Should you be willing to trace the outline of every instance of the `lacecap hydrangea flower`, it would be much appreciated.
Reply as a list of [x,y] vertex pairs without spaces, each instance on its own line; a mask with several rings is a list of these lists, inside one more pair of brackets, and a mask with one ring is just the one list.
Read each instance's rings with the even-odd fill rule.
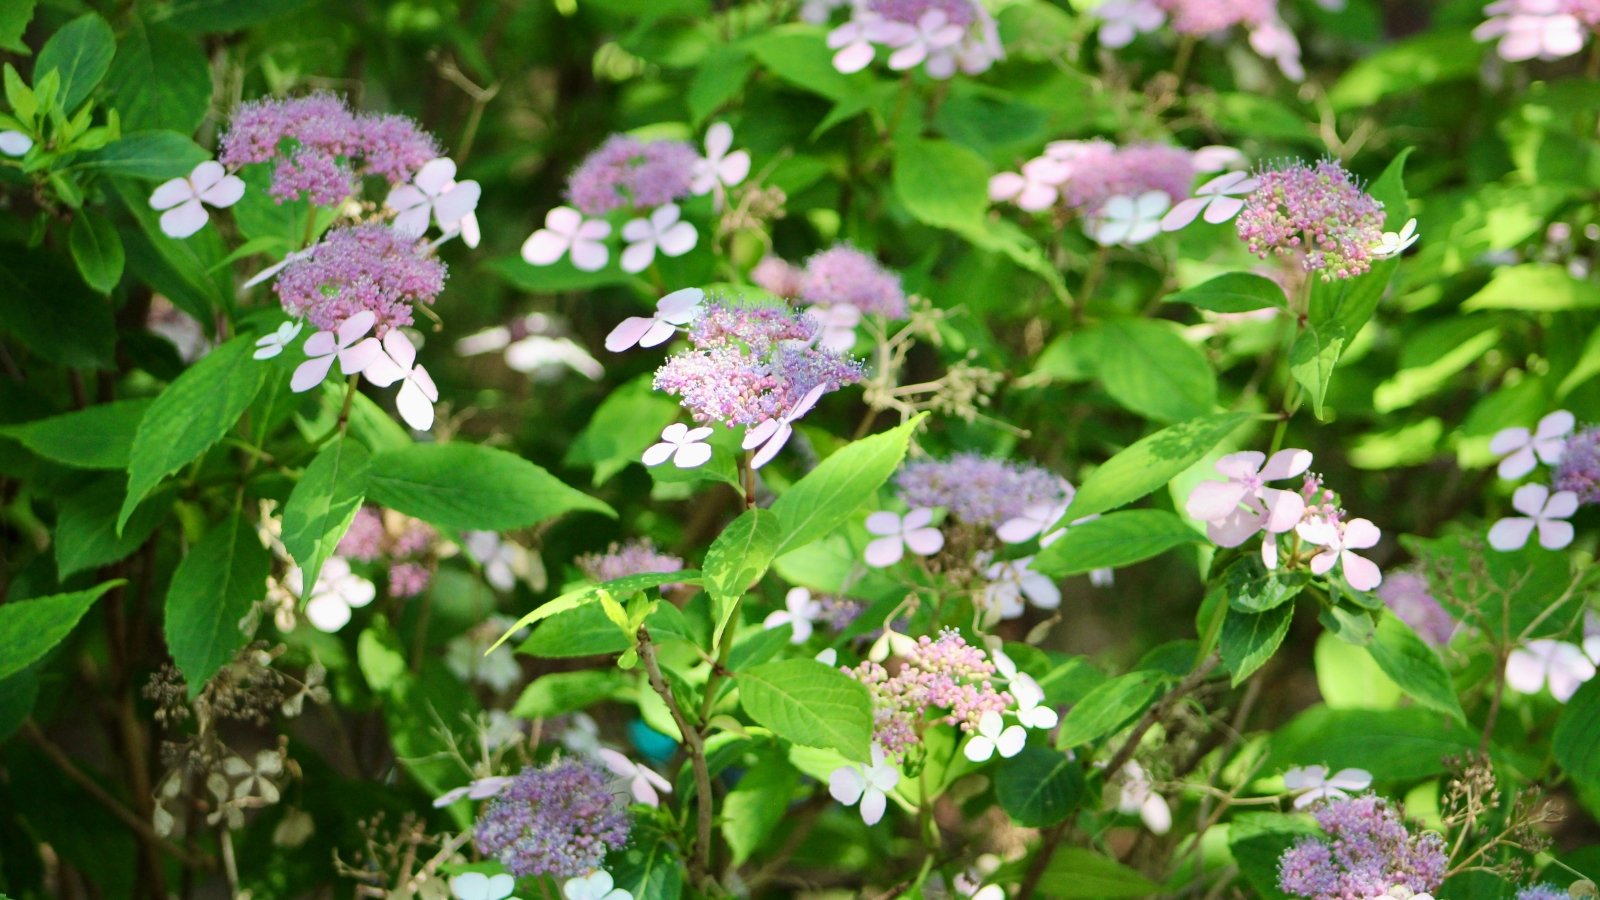
[[1398,810],[1382,798],[1369,793],[1354,798],[1336,799],[1315,806],[1312,812],[1326,837],[1303,837],[1279,858],[1279,887],[1288,894],[1313,900],[1379,897],[1398,884],[1417,894],[1436,890],[1442,883],[1449,859],[1442,837],[1432,832],[1414,836],[1408,831]]
[[1580,431],[1566,440],[1564,449],[1554,475],[1554,487],[1557,492],[1572,492],[1582,506],[1600,504],[1600,427],[1591,427]]
[[678,572],[684,569],[684,559],[659,551],[652,541],[646,538],[631,540],[621,544],[612,543],[605,553],[591,553],[578,557],[574,562],[585,575],[598,582],[606,582],[637,574]]
[[1368,271],[1376,248],[1383,245],[1383,205],[1369,195],[1337,161],[1324,160],[1312,166],[1296,161],[1257,173],[1257,185],[1235,220],[1237,233],[1253,253],[1263,258],[1276,254],[1297,261],[1307,272],[1319,272],[1324,281],[1354,277]]
[[997,669],[983,648],[971,645],[955,630],[944,630],[936,639],[922,636],[914,642],[901,641],[902,664],[892,676],[882,664],[869,660],[844,671],[868,687],[874,710],[874,739],[890,758],[897,759],[920,742],[920,732],[930,712],[936,713],[937,720],[958,727],[965,733],[977,734],[985,713],[1002,714],[1012,706],[1013,696],[994,687]]
[[689,143],[672,140],[642,141],[629,135],[617,134],[609,138],[574,169],[568,178],[567,197],[570,204],[586,216],[596,217],[624,207],[652,208],[690,197],[700,156]]
[[992,528],[1023,515],[1032,506],[1057,503],[1062,493],[1061,480],[1054,474],[1039,467],[974,453],[961,453],[944,460],[924,459],[906,463],[895,478],[898,497],[909,508],[943,508],[953,517],[967,524]]
[[369,311],[375,316],[377,333],[381,338],[392,328],[412,324],[415,305],[431,304],[444,287],[446,268],[415,236],[381,224],[372,223],[332,230],[323,241],[289,262],[273,286],[285,310],[295,317],[304,317],[321,330],[333,331],[358,312]]
[[581,876],[599,867],[607,853],[624,847],[632,827],[623,800],[611,790],[612,773],[592,761],[561,758],[541,767],[528,766],[482,809],[472,837],[479,853],[498,860],[509,872],[519,877],[553,875],[562,878]]
[[827,44],[836,51],[832,64],[841,72],[852,73],[871,65],[879,47],[890,49],[887,66],[896,72],[921,67],[929,76],[941,79],[952,77],[958,69],[968,74],[982,73],[1005,55],[994,20],[978,0],[863,0],[849,4],[851,19],[828,33]]

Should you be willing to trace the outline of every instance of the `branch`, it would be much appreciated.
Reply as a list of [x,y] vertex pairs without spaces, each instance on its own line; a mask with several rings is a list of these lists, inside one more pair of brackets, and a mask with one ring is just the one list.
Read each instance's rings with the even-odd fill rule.
[[697,799],[697,837],[694,857],[691,864],[691,874],[702,891],[714,882],[710,873],[710,854],[714,811],[710,777],[702,734],[688,722],[663,675],[647,628],[641,626],[636,634],[638,654],[646,670],[651,686],[663,700],[679,730],[690,757],[695,779]]

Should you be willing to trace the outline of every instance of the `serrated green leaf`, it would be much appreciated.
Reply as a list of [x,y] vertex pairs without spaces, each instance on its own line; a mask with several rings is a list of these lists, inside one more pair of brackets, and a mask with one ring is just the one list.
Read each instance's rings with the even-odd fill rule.
[[1281,286],[1266,277],[1243,272],[1231,272],[1165,297],[1165,302],[1185,304],[1220,313],[1238,313],[1270,308],[1287,309],[1287,299]]
[[1160,893],[1160,886],[1140,873],[1116,861],[1087,848],[1069,846],[1057,848],[1038,884],[1042,895],[1061,898],[1098,898],[1149,897]]
[[503,531],[531,526],[570,511],[589,511],[615,517],[615,512],[604,502],[571,488],[540,467],[513,454],[486,446],[454,442],[441,444],[416,444],[403,449],[378,453],[373,458],[367,492],[374,502],[451,530]]
[[168,649],[186,681],[190,698],[197,696],[212,676],[244,646],[249,637],[239,626],[253,604],[264,597],[266,580],[271,571],[271,556],[263,546],[254,526],[238,513],[217,524],[190,549],[173,574],[165,606],[164,624]]
[[1061,721],[1056,746],[1061,749],[1071,749],[1112,734],[1141,712],[1155,699],[1167,677],[1164,673],[1153,671],[1135,671],[1110,679],[1093,689],[1068,711]]
[[870,500],[904,459],[912,432],[919,426],[926,414],[920,414],[896,428],[853,442],[831,455],[781,495],[771,507],[782,529],[782,539],[774,554],[780,555],[822,538],[847,521],[859,507]]
[[128,465],[134,438],[139,424],[153,401],[146,399],[135,399],[90,406],[78,411],[35,421],[0,426],[0,434],[17,440],[37,455],[68,466],[87,469],[125,469]]
[[1393,614],[1385,614],[1378,620],[1375,640],[1366,648],[1382,670],[1411,698],[1424,707],[1453,717],[1465,725],[1466,719],[1449,674],[1436,653],[1415,634],[1410,627]]
[[58,72],[60,79],[59,97],[61,107],[70,114],[102,80],[110,66],[115,52],[115,39],[110,25],[96,13],[87,13],[66,24],[47,41],[37,57],[34,72],[39,73]]
[[1073,526],[1062,536],[1040,551],[1029,568],[1057,577],[1080,574],[1103,568],[1116,568],[1144,560],[1186,543],[1204,543],[1204,538],[1175,514],[1163,510],[1140,509],[1115,512]]
[[772,511],[755,508],[746,510],[720,533],[706,553],[703,564],[704,585],[712,600],[713,646],[720,644],[724,630],[728,627],[736,603],[752,585],[765,574],[775,555],[782,534],[778,515]]
[[324,447],[307,467],[286,501],[282,515],[282,540],[285,548],[302,570],[302,583],[307,596],[316,582],[323,565],[332,554],[359,510],[364,498],[370,467],[370,459],[365,449],[357,442],[340,436]]
[[14,601],[0,605],[0,679],[8,678],[31,665],[67,637],[82,617],[98,598],[111,589],[125,583],[121,578],[103,583],[89,590]]
[[1025,827],[1038,828],[1053,826],[1065,820],[1077,808],[1084,790],[1083,772],[1078,762],[1062,752],[1038,746],[1027,746],[1020,754],[1005,761],[997,770],[994,777],[996,799],[1001,807],[1014,822]]
[[743,670],[736,675],[741,705],[756,723],[768,728],[781,738],[805,746],[836,750],[850,759],[860,761],[868,760],[872,731],[872,710],[870,697],[864,685],[834,668],[811,659],[790,659],[766,664]]
[[1232,683],[1236,687],[1267,662],[1282,643],[1293,617],[1294,605],[1285,603],[1259,613],[1246,613],[1234,608],[1228,609],[1223,622],[1219,649],[1224,663],[1232,674]]
[[109,294],[120,280],[125,262],[124,250],[116,229],[110,220],[102,216],[78,215],[69,230],[69,247],[79,272],[90,287],[103,294]]
[[1114,456],[1090,475],[1079,488],[1060,524],[1064,524],[1127,504],[1156,490],[1206,455],[1239,426],[1250,418],[1249,413],[1220,413],[1173,425],[1145,437]]

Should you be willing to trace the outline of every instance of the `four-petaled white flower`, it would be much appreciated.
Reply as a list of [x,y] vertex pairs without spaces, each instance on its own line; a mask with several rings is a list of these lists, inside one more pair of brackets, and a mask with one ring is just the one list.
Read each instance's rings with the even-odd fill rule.
[[1579,19],[1565,10],[1564,5],[1554,0],[1498,0],[1484,8],[1490,17],[1471,33],[1480,42],[1498,38],[1497,52],[1505,61],[1516,62],[1534,59],[1553,60],[1567,57],[1579,52],[1587,38],[1587,30]]
[[396,398],[396,407],[402,418],[413,430],[424,431],[430,430],[434,422],[434,405],[440,397],[437,388],[427,370],[416,363],[416,350],[404,333],[395,327],[385,334],[382,343],[384,352],[371,362],[362,374],[377,387],[386,387],[397,381],[403,381]]
[[1070,164],[1047,155],[1030,160],[1021,167],[1020,173],[1002,172],[990,178],[988,185],[989,196],[992,202],[1014,201],[1017,206],[1025,211],[1036,212],[1050,208],[1058,199],[1060,186],[1068,180],[1071,172]]
[[628,782],[629,790],[635,800],[642,804],[657,807],[661,803],[658,791],[672,793],[672,787],[665,778],[647,767],[640,766],[618,751],[603,747],[598,749],[597,756],[608,769]]
[[1265,487],[1265,482],[1294,477],[1306,471],[1314,458],[1309,451],[1291,448],[1278,451],[1270,459],[1260,452],[1248,451],[1224,455],[1215,465],[1215,470],[1227,477],[1227,482],[1207,481],[1195,486],[1186,503],[1186,511],[1193,518],[1207,523],[1207,535],[1221,547],[1236,547],[1263,528],[1274,534],[1287,532],[1300,522],[1305,510],[1305,500],[1298,492]]
[[213,160],[207,160],[197,165],[188,176],[171,179],[158,186],[149,198],[149,204],[152,209],[165,211],[160,218],[160,229],[169,236],[176,238],[186,238],[197,232],[207,224],[210,216],[204,207],[225,208],[237,202],[245,192],[245,183],[236,176],[228,174],[221,164]]
[[741,445],[744,450],[757,450],[749,462],[752,469],[760,468],[772,460],[792,436],[793,424],[809,412],[824,393],[827,384],[818,384],[797,402],[794,407],[777,418],[769,419],[747,429]]
[[515,900],[511,895],[515,888],[515,877],[509,874],[502,873],[491,876],[476,872],[470,872],[452,877],[449,883],[452,894],[458,900]]
[[873,42],[881,27],[875,14],[862,10],[857,12],[854,18],[831,31],[826,38],[826,46],[837,51],[832,59],[833,68],[844,74],[850,74],[861,70],[871,63],[876,53]]
[[341,373],[347,376],[364,372],[379,358],[383,356],[382,347],[376,339],[366,337],[376,324],[376,315],[369,310],[364,310],[351,316],[338,326],[336,332],[318,331],[306,340],[303,349],[308,359],[297,367],[291,378],[291,387],[294,392],[304,392],[317,386],[326,378],[336,358],[339,362]]
[[680,328],[692,321],[705,297],[704,291],[698,288],[684,288],[667,294],[658,301],[655,314],[649,317],[630,317],[623,320],[607,335],[605,347],[612,352],[621,352],[635,346],[652,347],[668,341]]
[[467,785],[455,788],[439,796],[433,802],[434,808],[443,808],[449,806],[462,799],[483,800],[497,795],[515,779],[509,776],[494,776],[474,780]]
[[792,629],[791,644],[801,644],[806,642],[813,634],[815,622],[822,617],[822,608],[820,603],[813,599],[811,592],[805,587],[794,587],[787,592],[785,599],[786,610],[772,612],[763,620],[763,628],[774,629],[788,623]]
[[869,766],[853,764],[836,769],[829,775],[829,794],[845,806],[853,806],[859,801],[862,820],[869,826],[880,821],[886,809],[887,795],[898,784],[900,773],[897,767],[889,760],[881,746],[873,744],[871,750],[871,761]]
[[1053,610],[1059,607],[1061,600],[1060,590],[1051,578],[1029,568],[1033,555],[993,563],[983,570],[987,583],[984,589],[984,603],[990,621],[1014,619],[1023,615],[1026,607],[1024,600],[1041,609]]
[[272,333],[259,338],[254,345],[258,348],[253,352],[253,359],[264,360],[276,357],[298,336],[302,329],[302,323],[297,320],[291,320],[283,323]]
[[960,42],[964,34],[964,29],[950,21],[947,11],[935,7],[927,9],[914,24],[892,25],[886,34],[886,40],[897,48],[889,57],[888,64],[891,69],[898,71],[909,69],[927,61],[926,70],[931,77],[949,78],[955,72],[955,58],[947,50]]
[[924,508],[910,510],[903,517],[891,511],[880,511],[870,514],[865,521],[867,532],[881,536],[868,543],[863,556],[870,567],[883,568],[898,563],[907,548],[919,556],[931,556],[944,547],[944,536],[938,528],[932,526],[933,510]]
[[0,131],[0,153],[14,157],[19,157],[24,155],[32,148],[34,143],[31,137],[19,131],[13,130]]
[[1402,228],[1400,232],[1384,232],[1381,237],[1380,243],[1370,249],[1374,256],[1385,259],[1398,256],[1418,241],[1419,237],[1417,233],[1417,222],[1416,218],[1410,218]]
[[1185,199],[1174,206],[1161,219],[1160,226],[1162,230],[1170,232],[1184,228],[1203,212],[1205,221],[1212,224],[1220,224],[1233,218],[1244,207],[1244,200],[1239,198],[1255,190],[1258,182],[1247,173],[1236,171],[1217,176],[1195,190],[1195,196]]
[[[347,625],[352,616],[352,609],[365,607],[375,599],[376,589],[373,583],[353,573],[347,561],[340,557],[330,557],[324,564],[306,602],[305,616],[316,629],[328,633],[335,633]],[[285,586],[298,597],[304,593],[303,572],[297,567],[290,570],[285,577]]]
[[1336,563],[1341,565],[1346,582],[1357,591],[1369,591],[1376,588],[1383,580],[1377,565],[1352,551],[1376,546],[1382,532],[1370,521],[1364,518],[1357,518],[1346,522],[1333,523],[1323,519],[1311,519],[1296,526],[1296,532],[1302,539],[1325,549],[1311,559],[1310,568],[1314,574],[1323,575],[1330,571]]
[[585,876],[569,879],[563,886],[562,891],[566,900],[633,900],[633,896],[629,891],[615,887],[613,877],[604,870],[597,870]]
[[1134,245],[1148,241],[1160,233],[1162,217],[1172,202],[1164,191],[1151,190],[1134,197],[1121,195],[1109,198],[1091,218],[1086,228],[1090,237],[1102,245]]
[[1523,427],[1506,428],[1496,433],[1491,440],[1489,447],[1492,453],[1504,456],[1497,469],[1500,479],[1514,480],[1531,472],[1539,460],[1550,466],[1559,463],[1564,453],[1567,435],[1575,428],[1576,419],[1570,411],[1558,410],[1541,418],[1532,432]]
[[621,235],[628,244],[621,255],[621,267],[627,273],[638,273],[650,266],[654,260],[657,250],[669,257],[681,256],[694,248],[698,239],[698,233],[692,224],[681,220],[679,206],[667,202],[653,211],[645,218],[632,219],[623,225]]
[[852,349],[856,341],[856,328],[862,320],[861,312],[853,305],[841,302],[830,305],[816,305],[806,308],[805,315],[820,325],[816,344],[823,349],[844,353]]
[[667,426],[661,434],[661,441],[646,449],[642,456],[642,462],[650,468],[659,465],[671,458],[676,468],[695,468],[708,462],[712,456],[712,448],[703,441],[712,434],[713,429],[705,426],[692,428],[683,423],[674,423]]
[[1019,672],[1011,677],[1008,689],[1017,702],[1016,716],[1020,724],[1026,728],[1038,730],[1047,730],[1055,727],[1059,720],[1057,712],[1049,706],[1044,705],[1045,695],[1041,686],[1029,675]]
[[1128,760],[1122,771],[1122,780],[1118,801],[1118,811],[1124,814],[1138,814],[1149,831],[1159,836],[1168,833],[1172,824],[1171,808],[1163,797],[1155,791],[1148,775],[1136,761]]
[[1539,484],[1527,484],[1518,488],[1513,495],[1511,506],[1525,516],[1502,518],[1491,527],[1487,540],[1493,548],[1502,551],[1516,550],[1525,546],[1531,534],[1537,528],[1540,545],[1547,549],[1556,550],[1568,546],[1574,538],[1574,528],[1570,522],[1564,521],[1575,513],[1579,505],[1577,493],[1570,491],[1559,491],[1552,493],[1546,486]]
[[1153,0],[1107,0],[1094,9],[1094,14],[1103,21],[1098,32],[1100,44],[1113,49],[1124,47],[1131,43],[1138,34],[1151,32],[1161,27],[1166,19],[1166,12]]
[[1026,730],[1020,725],[1005,725],[1000,713],[990,709],[980,716],[976,734],[971,737],[964,748],[964,754],[971,762],[984,763],[997,753],[1003,758],[1011,758],[1020,753],[1026,742]]
[[1041,546],[1048,546],[1065,534],[1066,527],[1050,530],[1064,516],[1072,498],[1072,493],[1069,488],[1062,499],[1043,501],[1026,506],[1021,514],[1000,524],[996,529],[996,536],[1005,543],[1023,543],[1038,536]]
[[469,236],[463,220],[473,215],[481,195],[481,186],[475,181],[455,182],[456,164],[450,159],[441,157],[427,162],[418,170],[411,183],[395,186],[386,197],[385,204],[396,212],[394,227],[399,231],[418,236],[426,232],[431,218],[444,233],[461,231],[468,246],[475,246],[477,229],[475,220]]
[[1290,768],[1283,776],[1286,789],[1298,794],[1293,803],[1294,808],[1302,809],[1323,798],[1346,798],[1349,791],[1361,791],[1370,786],[1373,780],[1371,773],[1358,768],[1347,768],[1330,775],[1327,768],[1321,765]]
[[524,260],[533,265],[540,266],[551,265],[569,253],[573,267],[590,272],[601,270],[609,260],[609,250],[603,242],[611,233],[611,224],[599,219],[586,219],[577,209],[561,206],[548,211],[545,220],[545,227],[535,231],[522,245],[521,254]]
[[715,192],[717,208],[721,208],[724,191],[741,183],[748,176],[751,166],[751,160],[748,152],[744,150],[729,152],[733,142],[733,131],[726,122],[716,122],[708,129],[705,141],[706,155],[696,162],[692,170],[691,190],[697,195]]
[[1555,700],[1566,703],[1582,684],[1595,676],[1600,660],[1600,635],[1586,640],[1583,647],[1568,642],[1551,639],[1533,640],[1508,654],[1505,670],[1506,685],[1520,693],[1535,694],[1547,686]]

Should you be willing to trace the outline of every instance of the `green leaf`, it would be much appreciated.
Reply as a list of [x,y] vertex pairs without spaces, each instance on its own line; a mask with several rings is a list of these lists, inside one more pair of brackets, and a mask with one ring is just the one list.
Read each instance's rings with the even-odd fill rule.
[[921,423],[926,414],[920,414],[896,428],[850,443],[830,456],[781,495],[771,507],[781,527],[782,539],[774,554],[780,555],[822,538],[847,521],[859,507],[870,500],[900,464],[906,453],[911,434]]
[[606,868],[613,876],[616,888],[626,891],[636,900],[678,900],[683,890],[683,867],[673,843],[664,836],[654,840],[641,840],[640,829],[636,828],[631,845],[626,849],[613,854],[607,859]]
[[174,572],[167,596],[164,618],[166,641],[173,660],[186,680],[190,698],[198,696],[208,680],[244,646],[249,637],[241,630],[240,622],[263,595],[265,582],[271,571],[271,558],[252,524],[237,512],[215,526],[193,546]]
[[629,597],[641,591],[671,583],[700,584],[700,573],[697,569],[668,573],[643,573],[571,590],[541,605],[525,615],[510,627],[485,653],[492,651],[523,628],[556,615],[599,600],[602,591],[614,597]]
[[119,536],[115,525],[124,493],[122,478],[104,475],[59,503],[55,530],[52,536],[59,579],[64,580],[74,574],[122,560],[141,547],[170,511],[175,499],[175,492],[159,491],[140,505]]
[[778,515],[771,510],[748,509],[725,528],[714,541],[704,557],[703,570],[704,586],[712,601],[713,646],[720,645],[724,631],[729,625],[736,603],[752,585],[764,576],[774,557],[781,537]]
[[192,134],[205,118],[212,92],[210,67],[204,52],[196,38],[165,26],[146,26],[135,17],[120,42],[108,76],[109,103],[116,108],[125,130],[163,129],[186,135]]
[[652,376],[646,375],[629,381],[608,394],[595,410],[584,430],[569,444],[563,462],[565,466],[589,465],[594,469],[593,485],[599,486],[631,464],[638,462],[643,451],[658,441],[662,430],[682,415],[682,408],[671,398],[654,390]]
[[789,807],[800,781],[800,773],[782,753],[770,749],[759,755],[754,765],[748,766],[723,803],[721,828],[735,865],[741,865],[755,853],[790,814]]
[[1569,273],[1565,267],[1551,263],[1534,262],[1496,268],[1488,284],[1461,304],[1462,311],[1501,309],[1546,312],[1596,308],[1600,304],[1600,293],[1593,290],[1591,285]]
[[366,451],[358,442],[339,437],[324,447],[307,467],[289,496],[282,513],[282,540],[285,548],[302,570],[302,581],[307,595],[316,582],[322,568],[351,524],[363,501],[369,474],[370,460]]
[[417,444],[401,450],[378,453],[373,459],[367,492],[372,501],[453,531],[477,530],[502,531],[528,527],[570,511],[592,511],[614,517],[614,511],[601,501],[569,487],[537,465],[508,452],[476,444],[448,443],[440,444]]
[[1203,353],[1181,337],[1172,325],[1145,319],[1118,319],[1105,322],[1090,333],[1100,381],[1112,398],[1128,410],[1162,422],[1182,421],[1210,413],[1215,408],[1217,392],[1216,376]]
[[1135,870],[1089,849],[1075,846],[1057,847],[1039,883],[1040,894],[1060,898],[1093,898],[1148,897],[1161,893],[1160,886]]
[[185,135],[173,131],[153,130],[128,133],[100,149],[81,155],[72,168],[113,176],[121,176],[156,181],[186,176],[200,163],[210,158],[210,154]]
[[1600,678],[1591,678],[1578,689],[1563,707],[1552,737],[1552,749],[1563,770],[1576,781],[1591,790],[1600,788]]
[[91,406],[78,411],[35,421],[0,426],[0,434],[17,440],[35,454],[58,463],[83,469],[125,469],[128,465],[133,441],[139,424],[153,401],[146,399],[136,399]]
[[1337,709],[1395,709],[1404,693],[1379,667],[1366,648],[1353,645],[1325,631],[1317,640],[1313,655],[1319,692],[1327,706]]
[[120,280],[125,262],[124,250],[116,229],[109,219],[102,216],[83,214],[76,217],[69,231],[69,249],[86,284],[102,294],[109,294]]
[[1354,110],[1370,106],[1390,94],[1415,91],[1432,84],[1461,79],[1476,79],[1486,45],[1474,39],[1468,30],[1427,31],[1416,37],[1395,43],[1358,61],[1349,67],[1329,91],[1328,99],[1339,111]]
[[1070,757],[1059,751],[1037,746],[1027,746],[1019,755],[1003,762],[994,775],[996,797],[1000,806],[1013,821],[1025,827],[1041,828],[1055,825],[1065,820],[1078,806],[1084,792],[1084,779],[1081,767]]
[[1243,272],[1231,272],[1165,297],[1165,302],[1185,304],[1220,313],[1238,313],[1270,308],[1287,309],[1287,300],[1283,288],[1275,282],[1261,276]]
[[36,87],[40,74],[56,70],[60,77],[60,107],[70,114],[90,93],[106,74],[115,53],[115,39],[110,25],[97,14],[88,13],[73,20],[51,36],[39,53],[34,67]]
[[755,63],[743,49],[735,44],[715,48],[696,68],[685,95],[685,100],[692,122],[697,125],[707,119],[719,109],[738,96],[755,67]]
[[1230,607],[1224,618],[1220,642],[1221,657],[1232,674],[1232,685],[1237,686],[1267,662],[1282,643],[1293,617],[1294,608],[1293,604],[1283,604],[1259,613],[1246,613]]
[[1079,488],[1062,521],[1065,523],[1119,507],[1145,496],[1163,485],[1205,456],[1240,425],[1252,417],[1247,413],[1238,412],[1210,415],[1167,427],[1136,442],[1093,471]]
[[1281,771],[1294,766],[1324,764],[1332,770],[1354,767],[1380,774],[1385,780],[1408,781],[1432,777],[1445,771],[1444,758],[1476,751],[1479,736],[1449,718],[1411,709],[1379,710],[1355,709],[1333,709],[1319,704],[1301,713],[1271,736],[1270,754],[1261,771]]
[[1204,543],[1204,538],[1175,514],[1164,510],[1137,509],[1110,513],[1095,519],[1072,526],[1065,534],[1040,551],[1029,568],[1059,578],[1103,568],[1116,568],[1151,558],[1172,548],[1187,543]]
[[1289,896],[1278,888],[1279,859],[1289,849],[1303,836],[1321,836],[1321,829],[1304,815],[1294,815],[1275,812],[1243,812],[1232,817],[1228,833],[1229,848],[1241,872],[1259,897],[1286,900]]
[[167,22],[176,27],[191,31],[212,32],[236,31],[283,16],[308,4],[309,0],[172,0],[161,8]]
[[0,4],[0,49],[24,56],[29,55],[32,51],[21,41],[35,10],[36,0],[11,0],[4,4]]
[[585,709],[623,689],[630,682],[624,674],[614,667],[605,669],[550,673],[538,677],[524,689],[511,710],[511,715],[518,718],[531,719],[549,718]]
[[1245,613],[1259,613],[1274,609],[1294,599],[1309,582],[1309,575],[1303,571],[1266,570],[1257,555],[1251,554],[1241,558],[1228,567],[1212,589],[1221,592],[1232,608]]
[[747,41],[746,48],[773,75],[799,89],[838,101],[844,100],[860,92],[872,82],[870,76],[862,73],[852,76],[841,73],[833,67],[831,60],[834,51],[826,47],[824,32],[812,26],[786,25],[765,32]]
[[1409,626],[1392,614],[1385,613],[1377,624],[1376,639],[1366,648],[1382,670],[1409,696],[1422,706],[1453,717],[1465,725],[1466,720],[1449,674],[1435,652],[1415,634]]
[[1501,333],[1492,320],[1484,317],[1447,318],[1406,336],[1397,371],[1373,391],[1374,409],[1381,414],[1410,406],[1443,390],[1456,375],[1501,343]]
[[872,731],[872,711],[870,697],[864,685],[834,668],[812,659],[790,659],[749,668],[736,674],[741,705],[756,723],[768,728],[782,739],[805,746],[836,750],[851,760],[868,760]]
[[111,589],[125,583],[121,578],[84,591],[54,595],[0,604],[0,679],[6,679],[31,665],[67,637],[82,617],[98,598]]
[[989,168],[982,158],[970,149],[949,141],[933,139],[915,139],[901,142],[896,147],[893,175],[893,185],[896,197],[917,220],[938,227],[964,230],[972,228],[983,220],[989,204],[987,190]]
[[268,367],[253,358],[253,337],[246,335],[229,341],[211,351],[165,388],[156,398],[140,422],[130,453],[128,491],[116,526],[121,530],[136,507],[161,480],[206,452],[229,431],[260,390]]
[[[621,629],[598,604],[589,603],[552,616],[535,629],[532,635],[516,648],[518,652],[542,658],[571,658],[622,653],[635,644],[633,633]],[[667,637],[677,637],[694,643],[695,639],[682,612],[669,603],[660,603],[646,618],[644,623],[657,641]]]
[[77,368],[114,369],[115,324],[109,302],[86,289],[74,268],[66,265],[63,257],[13,244],[0,245],[0,330],[15,334],[21,347],[53,365]]
[[1056,746],[1062,750],[1077,747],[1114,733],[1142,711],[1156,698],[1167,675],[1156,671],[1134,671],[1106,681],[1092,690],[1062,718]]

